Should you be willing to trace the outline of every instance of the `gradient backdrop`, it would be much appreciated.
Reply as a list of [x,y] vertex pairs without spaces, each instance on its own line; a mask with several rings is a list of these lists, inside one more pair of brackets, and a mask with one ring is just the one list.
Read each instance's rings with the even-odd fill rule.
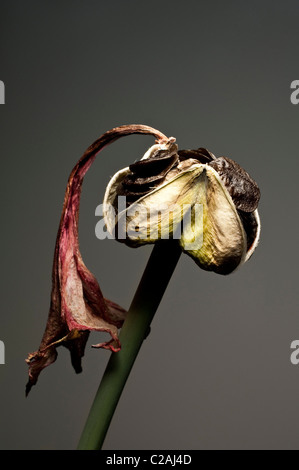
[[[261,242],[252,259],[238,271],[227,277],[201,271],[188,256],[182,256],[152,325],[152,331],[143,346],[120,402],[104,446],[111,449],[299,449],[299,367],[290,363],[291,341],[299,339],[298,236],[298,186],[299,160],[298,155],[299,107],[290,103],[291,82],[299,78],[298,1],[150,1],[14,1],[0,2],[0,77],[6,87],[6,104],[0,106],[1,192],[1,300],[0,337],[6,347],[6,364],[0,366],[0,449],[75,449],[110,353],[90,347],[101,339],[99,334],[91,334],[83,362],[83,374],[76,375],[71,367],[68,350],[60,348],[57,362],[44,371],[27,399],[24,393],[27,376],[26,355],[38,348],[45,326],[49,307],[53,252],[67,179],[72,168],[88,146],[108,129],[122,124],[141,123],[153,126],[169,136],[175,136],[180,148],[206,147],[217,155],[228,155],[246,169],[260,185],[262,196],[259,210],[262,222]],[[152,248],[131,249],[111,240],[99,241],[95,235],[95,209],[102,200],[106,184],[115,172],[140,157],[153,142],[152,137],[132,136],[117,142],[101,153],[84,180],[80,217],[80,245],[85,263],[96,276],[105,296],[128,308]]]

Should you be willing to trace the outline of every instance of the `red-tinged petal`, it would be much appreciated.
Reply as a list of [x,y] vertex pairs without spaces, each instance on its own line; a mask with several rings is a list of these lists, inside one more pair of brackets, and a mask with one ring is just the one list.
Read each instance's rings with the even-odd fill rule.
[[56,244],[53,265],[51,303],[47,324],[39,349],[35,352],[29,354],[26,360],[29,366],[29,379],[26,389],[26,395],[36,382],[41,371],[56,360],[57,356],[56,348],[61,344],[70,350],[72,364],[76,372],[81,372],[81,361],[90,330],[109,333],[110,339],[95,346],[116,352],[120,350],[120,343],[118,337],[118,329],[122,326],[126,311],[116,304],[104,298],[96,279],[86,267],[83,261],[79,250],[78,229],[79,209],[81,190],[84,177],[98,153],[106,146],[121,137],[132,134],[149,134],[155,136],[159,141],[168,139],[158,131],[147,126],[140,125],[120,126],[105,133],[89,147],[72,171],[68,181]]

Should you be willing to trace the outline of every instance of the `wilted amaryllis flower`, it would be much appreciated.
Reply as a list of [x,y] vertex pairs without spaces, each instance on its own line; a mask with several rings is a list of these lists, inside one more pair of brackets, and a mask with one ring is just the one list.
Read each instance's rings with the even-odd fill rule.
[[109,349],[116,352],[120,349],[118,330],[122,325],[125,317],[126,311],[113,302],[105,299],[95,278],[85,265],[83,261],[79,249],[78,232],[79,207],[81,190],[83,179],[98,153],[106,146],[121,137],[132,134],[148,134],[153,135],[159,143],[167,139],[162,133],[150,127],[142,125],[129,125],[112,129],[104,134],[88,148],[71,173],[68,181],[55,249],[52,276],[52,288],[50,308],[46,328],[39,349],[35,352],[29,354],[26,360],[29,366],[29,379],[26,389],[26,395],[36,382],[41,371],[56,360],[57,356],[56,348],[61,344],[70,350],[72,364],[76,372],[81,372],[81,361],[90,330],[110,333],[110,341],[95,345],[94,347]]
[[[104,298],[97,281],[84,264],[79,250],[78,233],[78,220],[81,189],[84,176],[100,150],[120,137],[132,134],[150,134],[156,138],[156,143],[146,153],[141,160],[116,173],[108,185],[104,197],[104,217],[108,229],[120,241],[134,247],[168,238],[176,239],[182,250],[192,257],[201,268],[223,274],[228,274],[249,259],[257,245],[260,233],[260,222],[257,208],[260,196],[259,188],[246,171],[231,159],[224,157],[217,158],[206,149],[188,150],[179,150],[174,138],[168,138],[160,132],[150,127],[141,125],[130,125],[116,128],[103,134],[95,143],[90,146],[72,171],[68,183],[56,244],[53,267],[51,305],[46,329],[39,350],[28,355],[29,377],[27,393],[36,381],[41,370],[56,360],[57,346],[62,345],[70,350],[72,363],[76,372],[81,372],[81,362],[89,332],[93,330],[110,333],[110,340],[94,346],[117,352],[120,348],[118,329],[122,326],[126,313],[124,309]],[[136,227],[132,232],[127,228],[131,226]]]
[[[166,141],[152,146],[140,160],[115,174],[107,187],[104,200],[104,215],[109,232],[113,233],[119,241],[135,247],[169,238],[177,239],[183,251],[193,258],[201,268],[221,274],[229,274],[250,258],[258,243],[260,234],[260,221],[257,208],[260,197],[259,188],[246,171],[231,159],[224,157],[217,158],[210,152],[202,147],[196,150],[179,150],[173,137]],[[125,206],[119,201],[125,198]]]

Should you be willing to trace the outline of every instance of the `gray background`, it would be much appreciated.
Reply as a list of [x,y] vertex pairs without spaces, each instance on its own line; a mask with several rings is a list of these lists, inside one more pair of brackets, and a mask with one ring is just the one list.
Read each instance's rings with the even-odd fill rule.
[[[299,107],[290,103],[290,82],[299,78],[298,1],[184,1],[29,1],[2,1],[0,8],[0,78],[6,85],[6,104],[0,107],[1,191],[1,297],[0,337],[6,348],[6,364],[0,366],[0,448],[5,449],[75,449],[110,352],[91,349],[90,345],[100,341],[99,334],[91,334],[83,362],[83,374],[76,375],[71,367],[68,350],[60,348],[57,362],[41,374],[38,384],[25,400],[24,389],[27,378],[26,355],[37,349],[46,323],[50,295],[53,252],[67,178],[73,166],[88,146],[106,130],[121,124],[141,123],[153,126],[169,136],[175,136],[180,148],[206,147],[217,155],[227,155],[244,167],[259,183],[262,193],[260,212],[262,223],[261,242],[252,259],[234,274],[226,277],[201,271],[189,257],[182,256],[152,325],[152,331],[142,348],[113,419],[104,449],[299,449],[299,367],[290,363],[290,342],[299,338],[298,285],[298,135]],[[152,247],[131,249],[110,240],[98,241],[95,236],[95,208],[101,202],[106,184],[115,172],[140,157],[153,142],[151,137],[133,136],[117,142],[100,154],[84,181],[80,217],[80,245],[85,263],[98,279],[105,296],[128,308]]]

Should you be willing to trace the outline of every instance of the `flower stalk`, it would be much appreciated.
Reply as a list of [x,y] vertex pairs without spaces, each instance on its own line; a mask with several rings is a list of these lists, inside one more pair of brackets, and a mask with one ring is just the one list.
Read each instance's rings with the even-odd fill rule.
[[121,350],[116,353],[112,352],[93,403],[78,446],[78,450],[101,450],[111,421],[123,390],[141,346],[149,331],[150,325],[156,312],[182,252],[179,243],[168,241],[159,241],[155,244],[131,305],[120,333]]

